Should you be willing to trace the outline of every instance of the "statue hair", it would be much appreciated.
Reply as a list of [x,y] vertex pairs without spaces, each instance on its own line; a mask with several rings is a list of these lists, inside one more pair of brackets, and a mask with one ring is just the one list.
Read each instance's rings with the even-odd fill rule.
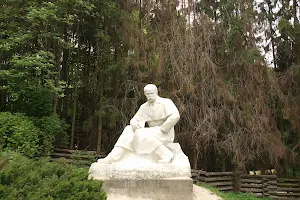
[[158,93],[158,89],[157,89],[156,85],[152,84],[147,84],[144,88],[144,92],[149,91],[156,91],[154,92]]

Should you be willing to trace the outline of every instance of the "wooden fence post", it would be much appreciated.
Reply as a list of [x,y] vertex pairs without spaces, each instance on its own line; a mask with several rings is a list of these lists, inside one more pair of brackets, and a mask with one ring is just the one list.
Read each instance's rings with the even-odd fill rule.
[[263,177],[263,196],[266,197],[274,199],[277,199],[277,176],[275,175],[267,175]]
[[262,187],[263,191],[262,196],[265,197],[269,197],[270,196],[269,191],[268,184],[269,186],[268,181],[270,180],[266,177],[263,177]]
[[233,191],[236,192],[240,192],[240,183],[241,175],[244,173],[240,170],[235,170],[233,173],[233,180],[232,178],[233,186]]

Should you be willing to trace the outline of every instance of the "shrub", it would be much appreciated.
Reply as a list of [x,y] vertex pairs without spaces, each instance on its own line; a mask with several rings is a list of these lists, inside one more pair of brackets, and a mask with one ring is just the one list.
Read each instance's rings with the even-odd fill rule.
[[[25,113],[26,116],[30,116],[39,117],[50,115],[52,112],[52,100],[53,92],[48,88],[39,87],[33,86],[31,85],[26,87],[26,84],[23,82],[17,83],[17,87],[10,85],[10,88],[13,90],[11,95],[15,96],[17,98],[14,100],[9,99],[8,104],[5,109],[6,109],[6,111],[14,112],[18,112]],[[19,85],[22,85],[22,88],[19,88]]]
[[65,147],[68,143],[68,136],[66,132],[66,130],[68,127],[68,125],[56,115],[51,115],[53,116],[45,116],[41,118],[36,118],[34,121],[35,124],[41,131],[39,143],[41,148],[40,149],[40,153],[43,155],[47,155],[53,147],[54,143],[57,146],[61,147]]
[[37,128],[29,118],[21,114],[12,114],[8,112],[0,112],[0,142],[3,149],[13,150],[17,150],[26,155],[32,157],[38,153],[39,141],[40,130]]
[[9,112],[0,112],[0,146],[5,150],[16,150],[29,157],[41,156],[48,155],[53,147],[55,140],[57,140],[57,144],[61,146],[67,144],[66,124],[60,120],[57,116],[45,116],[41,118],[30,118],[22,114],[18,113],[13,114]]
[[29,199],[34,200],[101,200],[106,199],[106,195],[101,188],[102,186],[102,181],[87,180],[88,170],[81,168],[77,168],[71,165],[64,163],[52,163],[45,159],[34,161],[15,153],[0,153],[0,160],[10,159],[9,160],[6,165],[0,168],[0,199],[7,200],[14,199],[25,200]]

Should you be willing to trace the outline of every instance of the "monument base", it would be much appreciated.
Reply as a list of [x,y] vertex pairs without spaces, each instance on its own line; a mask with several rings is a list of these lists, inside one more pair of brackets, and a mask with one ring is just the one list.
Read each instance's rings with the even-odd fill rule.
[[193,179],[186,177],[178,177],[176,178],[150,179],[138,180],[114,179],[102,180],[104,181],[103,188],[106,193],[110,196],[125,196],[134,199],[138,199],[161,200],[193,200]]
[[99,162],[92,163],[89,170],[89,178],[92,179],[104,180],[113,179],[125,179],[123,180],[132,179],[156,179],[178,177],[191,177],[191,173],[189,159],[183,152],[179,144],[177,143],[171,143],[166,146],[173,152],[174,156],[171,162],[167,164],[165,163],[157,163],[158,158],[151,154],[136,155],[135,153],[131,153],[129,152],[119,161],[111,164],[107,164]]
[[127,195],[128,199],[141,200],[193,200],[193,180],[190,178],[191,176],[190,164],[187,156],[183,152],[179,144],[177,143],[173,143],[166,146],[173,152],[174,156],[170,163],[157,163],[158,158],[151,154],[137,155],[134,153],[129,153],[119,161],[111,164],[107,164],[100,162],[93,163],[90,167],[89,172],[89,178],[91,179],[104,181],[103,189],[108,195],[108,197],[113,196],[117,197],[112,199],[125,200]]

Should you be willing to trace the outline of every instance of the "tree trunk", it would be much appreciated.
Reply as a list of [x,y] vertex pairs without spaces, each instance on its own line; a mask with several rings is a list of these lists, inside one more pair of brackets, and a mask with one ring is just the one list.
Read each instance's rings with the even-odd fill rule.
[[[69,69],[69,64],[70,50],[67,48],[63,48],[62,54],[61,73],[61,80],[65,81],[67,86],[71,85],[70,84],[70,80],[69,75],[70,74]],[[72,99],[71,97],[72,95],[70,90],[66,88],[66,89],[64,92],[65,97],[63,98],[61,98],[61,106],[60,104],[61,112],[61,116],[64,118],[68,117],[67,116],[67,112],[68,108],[71,103]],[[66,29],[64,32],[64,40],[67,44],[68,42],[68,35]]]
[[[294,51],[296,62],[295,64],[298,65],[300,64],[300,52],[299,54],[300,48],[300,36],[299,36],[300,34],[295,31],[295,36]],[[297,16],[297,0],[293,0],[293,12],[292,10],[294,21],[294,27],[299,26],[299,20]]]
[[221,171],[224,172],[226,171],[226,159],[224,155],[220,155],[222,156],[221,159]]
[[294,24],[300,23],[299,22],[299,21],[297,17],[297,0],[293,0],[293,12]]
[[[118,91],[118,77],[119,79],[118,72],[120,70],[114,70],[112,79],[113,95],[112,94],[113,98],[117,99]],[[119,51],[117,47],[117,45],[115,46],[114,59],[116,63],[118,60],[118,51]]]
[[151,1],[149,0],[147,2],[147,9],[148,7],[147,14],[147,20],[149,24],[150,21],[150,13]]
[[288,164],[287,159],[283,159],[283,166],[284,164],[283,169],[283,173],[284,177],[287,177],[288,175]]
[[197,161],[198,161],[197,157],[198,153],[197,155],[197,151],[195,148],[193,151],[193,167],[191,168],[196,169],[197,169]]
[[[60,46],[57,50],[57,56],[56,54],[57,63],[56,61],[57,65],[57,75],[55,83],[55,85],[58,89],[59,85],[59,84],[61,73],[61,51]],[[53,98],[53,107],[52,114],[55,115],[57,114],[58,100],[58,94],[59,93],[55,92]]]
[[75,127],[77,107],[77,93],[78,89],[77,87],[77,83],[75,83],[74,96],[73,107],[72,120],[71,135],[70,145],[70,149],[73,149],[74,145],[74,137]]
[[190,26],[190,14],[191,10],[190,5],[190,0],[188,0],[188,23]]
[[[74,148],[74,144],[75,138],[74,140],[75,133],[76,117],[77,111],[78,93],[78,79],[79,75],[77,74],[79,73],[78,68],[79,67],[77,63],[73,68],[75,76],[73,78],[74,82],[74,86],[73,105],[72,117],[71,134],[70,145],[70,149],[72,149]],[[64,61],[67,63],[63,63],[63,66],[65,70],[65,77],[68,82],[70,82],[68,74],[69,72],[69,66],[67,61],[69,60],[70,53],[68,49],[65,49],[64,57]],[[79,27],[79,23],[78,21],[76,30],[77,42],[78,46],[81,46],[80,39]],[[77,58],[76,62],[79,63],[80,63],[79,58],[80,53],[79,52],[79,47],[77,50]],[[78,141],[77,143],[77,149],[78,147]],[[67,42],[67,37],[65,39]],[[64,34],[67,35],[67,33]]]
[[240,178],[243,173],[244,173],[244,169],[243,165],[242,165],[237,161],[235,161],[235,164],[233,170],[233,191],[235,192],[239,192],[240,188]]
[[101,112],[102,108],[103,97],[104,87],[102,83],[100,86],[99,106],[99,111],[100,113],[98,119],[98,123],[97,140],[97,155],[100,155],[100,153],[102,149],[101,150],[102,136],[102,123],[103,125]]

